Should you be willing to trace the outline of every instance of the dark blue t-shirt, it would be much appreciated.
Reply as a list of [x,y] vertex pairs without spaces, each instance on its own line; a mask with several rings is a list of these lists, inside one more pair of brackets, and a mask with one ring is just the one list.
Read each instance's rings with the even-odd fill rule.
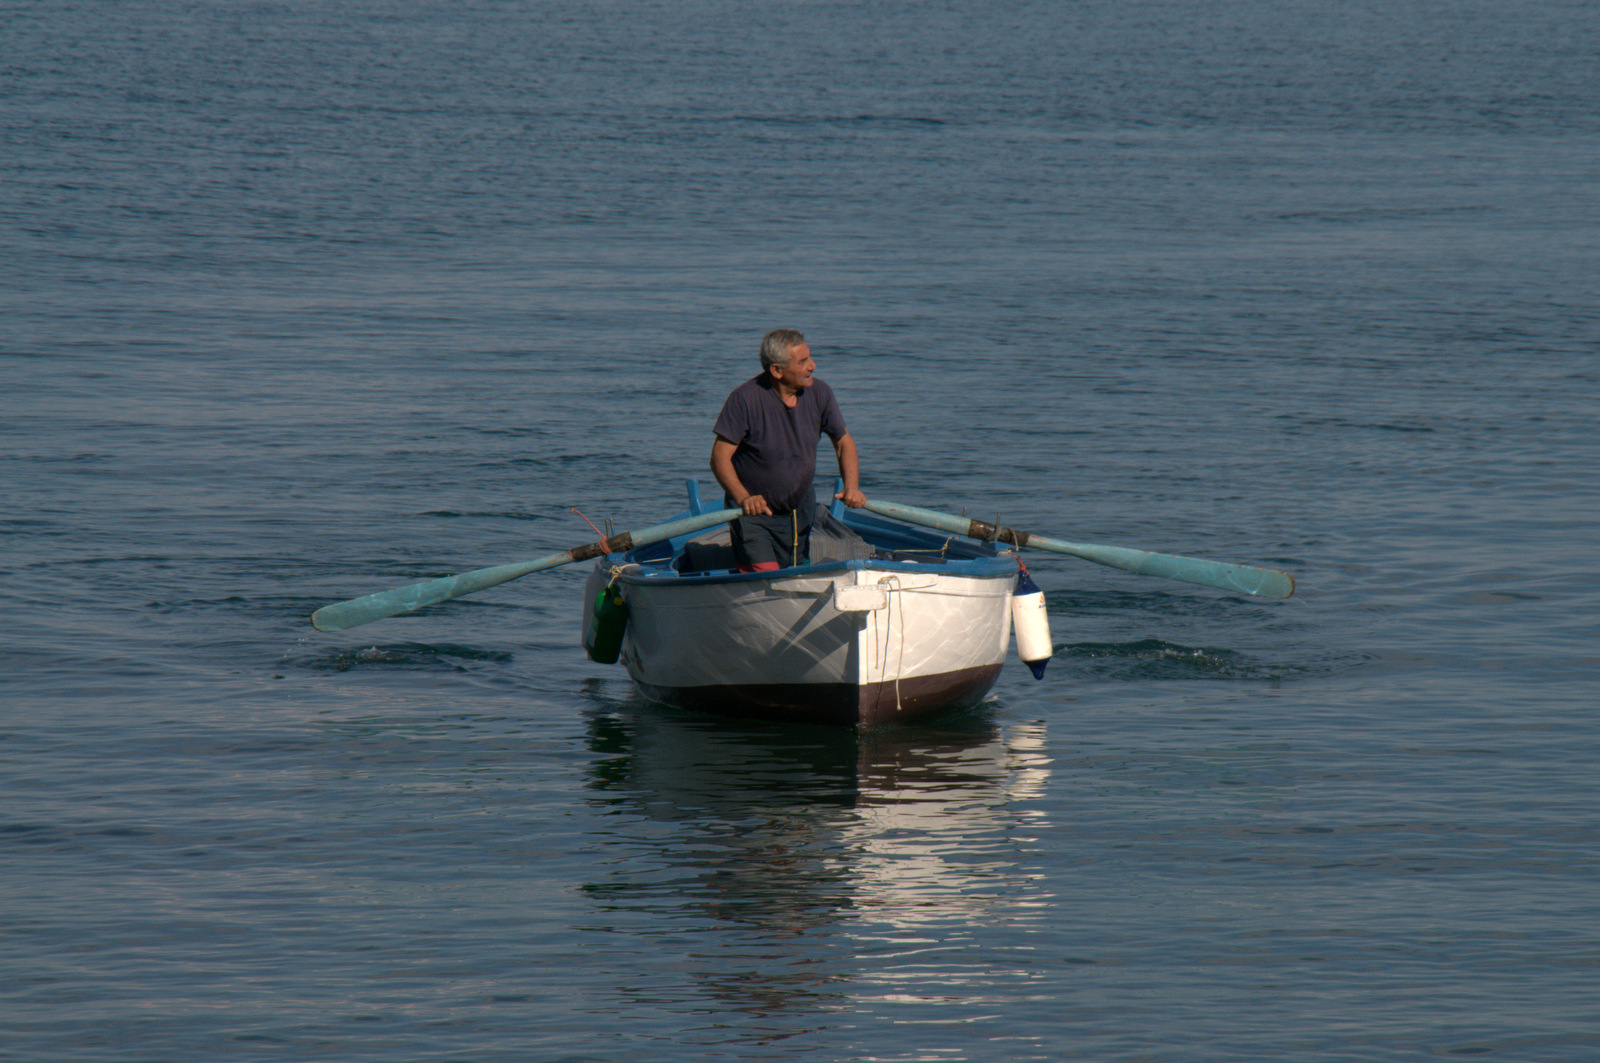
[[737,477],[750,492],[764,496],[774,512],[785,513],[799,507],[801,500],[812,494],[818,440],[824,431],[835,443],[848,432],[832,389],[820,379],[813,378],[811,386],[800,391],[795,408],[785,406],[768,374],[764,373],[740,385],[729,395],[713,428],[717,435],[737,445],[732,461]]

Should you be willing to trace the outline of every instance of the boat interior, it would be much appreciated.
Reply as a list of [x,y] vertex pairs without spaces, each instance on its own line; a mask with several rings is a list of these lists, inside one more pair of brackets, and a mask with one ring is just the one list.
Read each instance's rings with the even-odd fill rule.
[[[848,509],[836,498],[829,507],[820,510],[811,530],[808,564],[800,567],[830,566],[849,561],[864,560],[889,563],[935,564],[996,558],[998,554],[994,544],[914,527],[862,510]],[[627,556],[629,562],[686,575],[730,574],[735,565],[728,526],[722,525],[714,529],[641,547]],[[686,481],[690,509],[677,516],[695,516],[721,507],[721,499],[708,506],[701,497],[699,482],[692,478]],[[836,484],[835,491],[842,490],[842,480]]]

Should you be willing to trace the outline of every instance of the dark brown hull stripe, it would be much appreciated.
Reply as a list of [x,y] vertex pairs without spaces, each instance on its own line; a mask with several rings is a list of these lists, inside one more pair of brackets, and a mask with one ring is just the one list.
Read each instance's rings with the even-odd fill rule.
[[999,663],[932,675],[861,685],[845,683],[712,685],[689,687],[656,687],[634,680],[641,693],[651,700],[696,711],[786,722],[818,723],[869,727],[911,723],[973,706],[982,700],[997,680],[1002,667]]

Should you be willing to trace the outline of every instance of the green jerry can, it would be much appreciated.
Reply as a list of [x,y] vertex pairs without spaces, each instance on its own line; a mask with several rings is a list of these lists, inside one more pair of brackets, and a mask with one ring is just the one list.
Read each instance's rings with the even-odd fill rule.
[[590,659],[599,663],[615,663],[618,659],[628,616],[628,609],[619,587],[612,583],[604,587],[597,593],[590,621],[584,633],[584,646]]

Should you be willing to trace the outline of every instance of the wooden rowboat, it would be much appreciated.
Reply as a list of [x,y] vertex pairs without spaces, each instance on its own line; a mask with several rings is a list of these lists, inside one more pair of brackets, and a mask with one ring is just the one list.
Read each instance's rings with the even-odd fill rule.
[[[930,531],[835,502],[813,527],[810,563],[771,572],[734,572],[727,528],[682,536],[599,558],[587,581],[584,619],[585,645],[596,660],[619,659],[638,688],[650,700],[705,711],[780,720],[871,726],[907,723],[975,705],[991,691],[1007,655],[1019,565],[1015,555],[988,542]],[[689,480],[689,509],[675,520],[707,513],[696,481]]]
[[420,609],[562,565],[599,558],[587,582],[583,630],[590,658],[607,664],[620,659],[639,688],[652,699],[706,710],[775,719],[870,726],[910,722],[977,703],[993,688],[1014,630],[1021,657],[1040,679],[1053,650],[1043,597],[1013,553],[995,546],[1031,547],[1116,568],[1264,598],[1286,598],[1294,592],[1294,578],[1284,571],[1113,546],[1078,543],[878,499],[855,511],[837,502],[814,523],[808,563],[770,573],[737,573],[725,530],[707,532],[739,516],[738,509],[707,510],[690,479],[689,510],[663,523],[534,559],[471,570],[323,606],[310,616],[318,631],[338,631]]

